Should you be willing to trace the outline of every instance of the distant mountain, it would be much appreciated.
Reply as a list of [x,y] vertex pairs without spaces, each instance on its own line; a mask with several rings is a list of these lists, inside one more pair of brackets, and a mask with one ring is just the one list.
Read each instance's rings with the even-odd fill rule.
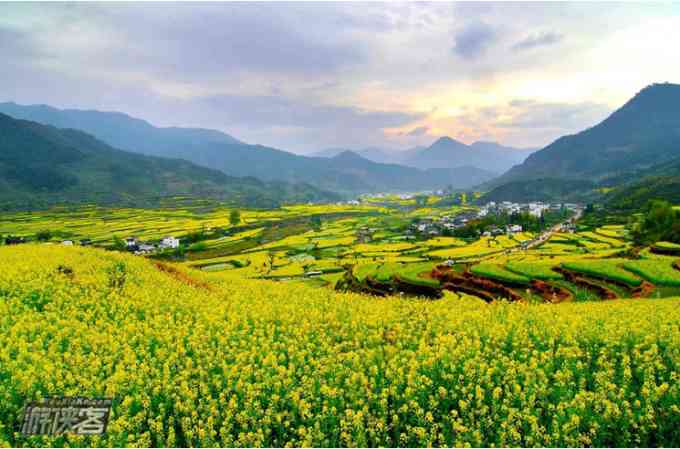
[[460,189],[476,184],[480,179],[491,180],[496,174],[472,167],[460,167],[452,169],[433,169],[421,170],[396,164],[380,164],[370,161],[351,151],[345,151],[328,160],[335,171],[343,173],[343,177],[354,177],[354,182],[362,183],[361,189],[365,191],[376,191],[385,190],[400,191],[449,188]]
[[409,157],[402,162],[406,165],[421,168],[449,168],[465,166],[473,166],[497,173],[501,173],[521,162],[535,150],[531,149],[517,149],[505,146],[492,142],[478,142],[468,145],[448,137],[442,137],[433,143],[430,147],[411,153]]
[[22,208],[34,208],[66,203],[122,204],[139,206],[155,204],[165,198],[185,195],[251,206],[270,207],[283,202],[297,202],[315,200],[337,200],[338,196],[307,185],[291,185],[284,183],[265,183],[253,178],[234,178],[216,170],[207,169],[182,160],[146,156],[118,150],[81,131],[70,129],[60,129],[0,114],[0,205],[3,209]]
[[349,166],[334,158],[307,157],[268,147],[243,143],[226,134],[210,130],[179,128],[159,128],[124,114],[92,111],[61,110],[47,106],[22,106],[11,103],[0,104],[0,112],[5,111],[17,117],[27,117],[45,124],[60,126],[75,126],[113,146],[132,152],[185,159],[199,165],[215,169],[232,176],[252,176],[262,180],[312,184],[321,189],[350,194],[381,191],[407,191],[437,189],[449,186],[456,188],[466,188],[489,180],[495,175],[485,170],[441,170],[429,171],[406,167],[396,168],[391,164],[376,163],[366,159]]
[[[397,164],[401,164],[410,157],[413,153],[424,149],[424,147],[417,147],[406,150],[402,150],[386,149],[374,147],[369,147],[362,149],[352,151],[357,154],[358,154],[364,158],[377,163]],[[341,153],[349,150],[341,148],[329,148],[311,154],[310,156],[319,157],[325,157],[330,158],[336,156]]]
[[529,156],[525,162],[513,168],[492,183],[498,185],[509,181],[533,178],[564,178],[601,179],[652,166],[672,159],[680,155],[680,85],[667,83],[651,85],[645,88],[605,120],[593,127],[574,135],[562,137],[543,149]]
[[154,156],[183,158],[189,160],[186,155],[194,151],[201,152],[204,147],[214,144],[241,144],[242,142],[227,134],[215,130],[196,128],[156,127],[145,121],[119,112],[104,112],[91,110],[59,109],[45,105],[35,105],[25,106],[10,102],[0,104],[0,112],[19,119],[27,120],[62,128],[78,129],[93,135],[113,147]]
[[[478,142],[468,145],[448,137],[442,137],[428,147],[416,147],[406,150],[394,150],[378,148],[365,148],[354,152],[371,161],[380,163],[399,164],[421,169],[440,168],[476,167],[489,172],[502,173],[515,165],[524,161],[536,149],[519,149],[506,146],[493,142]],[[311,154],[311,156],[329,158],[348,150],[340,148],[330,148]]]

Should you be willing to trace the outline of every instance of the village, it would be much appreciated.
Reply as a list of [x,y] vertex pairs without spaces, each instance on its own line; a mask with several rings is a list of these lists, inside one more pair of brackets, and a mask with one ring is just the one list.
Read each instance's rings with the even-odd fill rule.
[[[551,213],[557,214],[561,212],[574,216],[582,210],[582,206],[572,203],[545,203],[541,202],[515,203],[506,201],[501,203],[489,202],[482,206],[477,210],[467,210],[455,215],[446,215],[439,217],[430,216],[422,218],[411,224],[405,235],[407,239],[435,237],[442,235],[451,235],[457,230],[464,228],[474,221],[479,221],[492,216],[498,217],[503,216],[507,217],[511,222],[504,225],[490,224],[480,231],[480,236],[489,237],[504,235],[510,235],[527,231],[520,223],[513,223],[513,217],[518,217],[522,214],[526,214],[536,219],[540,219]],[[560,224],[560,230],[564,232],[574,232],[574,222],[570,220]]]
[[[449,214],[421,216],[414,218],[399,231],[401,239],[407,241],[425,240],[442,236],[455,236],[471,239],[486,237],[493,238],[504,235],[509,237],[526,231],[535,232],[537,237],[530,241],[523,241],[521,246],[527,246],[537,243],[542,233],[557,226],[561,232],[574,232],[575,228],[573,217],[579,215],[582,210],[581,205],[570,203],[549,203],[539,202],[519,203],[507,202],[490,202],[477,207],[465,207]],[[181,249],[183,245],[179,238],[172,236],[166,236],[157,240],[143,240],[134,236],[129,236],[123,239],[114,238],[114,249],[125,251],[141,256],[148,256]],[[6,245],[13,245],[36,241],[55,243],[53,236],[41,236],[39,232],[32,238],[27,237],[7,236],[3,239]],[[356,243],[371,243],[374,239],[374,235],[379,229],[362,225],[355,230]],[[97,243],[88,238],[78,240],[66,239],[59,241],[63,245],[70,246],[74,245],[89,246]],[[397,197],[405,199],[413,198],[412,194],[402,194]],[[527,229],[526,223],[530,224],[532,229]],[[551,217],[546,221],[545,216]]]
[[[141,241],[135,237],[131,236],[123,240],[123,249],[137,255],[150,255],[160,251],[176,249],[180,247],[180,239],[170,236],[162,238],[158,243],[147,241]],[[76,242],[75,240],[66,239],[61,241],[61,245],[68,246],[80,245],[81,246],[90,246],[94,244],[91,239],[81,239]],[[4,240],[5,245],[15,245],[27,243],[30,241],[23,237],[7,236]]]

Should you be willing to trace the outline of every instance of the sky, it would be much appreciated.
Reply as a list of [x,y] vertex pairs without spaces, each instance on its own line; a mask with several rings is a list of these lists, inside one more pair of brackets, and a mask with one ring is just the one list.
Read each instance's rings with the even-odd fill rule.
[[469,143],[482,139],[519,147],[543,147],[557,138],[595,125],[645,86],[655,82],[680,82],[680,3],[309,3],[0,3],[0,100],[28,104],[48,104],[56,107],[121,111],[160,126],[195,126],[222,130],[241,140],[305,154],[330,147],[357,149],[372,147],[399,149],[428,145],[443,135]]

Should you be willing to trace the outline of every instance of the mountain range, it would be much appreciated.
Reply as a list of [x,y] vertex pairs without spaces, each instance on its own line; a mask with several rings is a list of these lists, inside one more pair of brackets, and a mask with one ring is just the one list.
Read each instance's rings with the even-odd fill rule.
[[[221,131],[195,128],[161,128],[121,113],[58,109],[47,106],[21,106],[14,103],[0,103],[0,110],[21,120],[2,115],[0,134],[0,198],[4,201],[55,201],[60,198],[104,198],[108,200],[190,193],[262,204],[282,201],[338,198],[332,193],[347,194],[382,191],[413,191],[445,188],[466,189],[479,184],[487,193],[482,199],[506,200],[565,199],[583,201],[603,198],[630,207],[632,198],[641,201],[658,193],[666,199],[680,201],[680,147],[680,85],[666,83],[647,86],[599,124],[576,134],[562,137],[539,151],[513,149],[491,142],[478,142],[468,145],[444,136],[428,147],[403,151],[369,148],[356,152],[334,149],[312,156],[302,156],[274,148],[245,143]],[[500,176],[495,175],[509,166],[513,166]]]
[[[367,148],[354,151],[359,155],[374,162],[398,164],[423,169],[442,168],[475,167],[499,174],[503,173],[515,165],[522,162],[537,149],[519,149],[501,145],[495,142],[478,141],[468,145],[448,137],[441,137],[428,147],[417,147],[405,150],[399,150],[376,148]],[[330,148],[311,154],[317,157],[332,157],[346,150],[339,148]]]
[[141,155],[116,149],[88,134],[75,129],[62,129],[25,120],[18,120],[0,113],[0,209],[33,209],[58,204],[88,203],[139,206],[155,205],[164,199],[188,195],[194,197],[257,207],[272,207],[284,202],[327,201],[338,200],[338,195],[303,184],[294,185],[282,182],[265,183],[254,178],[238,178],[182,160]]
[[91,134],[111,146],[122,150],[154,156],[181,158],[199,165],[219,170],[230,176],[251,176],[266,181],[281,181],[295,183],[309,183],[322,189],[348,194],[384,191],[404,191],[440,189],[445,187],[463,189],[490,180],[499,173],[460,160],[461,163],[415,167],[395,164],[374,162],[356,153],[341,152],[332,158],[302,156],[274,148],[244,143],[220,131],[190,128],[166,128],[156,127],[145,121],[120,113],[67,109],[63,110],[44,105],[21,106],[15,103],[0,103],[0,112],[16,117],[62,128],[75,128]]

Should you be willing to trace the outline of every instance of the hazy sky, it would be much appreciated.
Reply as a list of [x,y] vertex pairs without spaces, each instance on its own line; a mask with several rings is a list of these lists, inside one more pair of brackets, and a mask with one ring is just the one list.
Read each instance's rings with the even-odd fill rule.
[[119,111],[143,118],[157,125],[198,126],[221,129],[242,140],[302,152],[331,147],[381,146],[399,148],[428,144],[445,134],[469,143],[476,140],[494,140],[517,146],[542,146],[560,136],[594,125],[650,82],[680,82],[680,4],[554,3],[285,3],[1,4],[0,9],[0,101]]

